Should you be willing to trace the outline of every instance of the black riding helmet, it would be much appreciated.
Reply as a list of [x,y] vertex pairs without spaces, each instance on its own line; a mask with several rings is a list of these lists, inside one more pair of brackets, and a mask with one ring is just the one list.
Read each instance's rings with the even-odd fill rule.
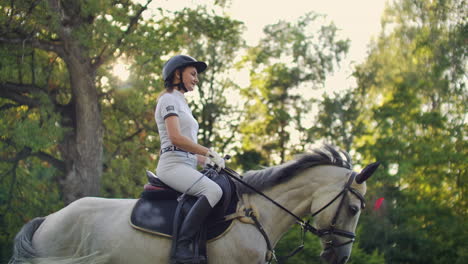
[[[176,69],[182,69],[188,66],[193,66],[197,69],[198,73],[201,73],[206,70],[207,66],[206,62],[198,61],[190,56],[184,55],[176,55],[168,60],[164,65],[163,68],[163,79],[165,83],[165,86],[168,87],[173,84],[170,83],[172,80],[173,75]],[[183,80],[181,83],[181,88],[185,90],[186,90],[185,86],[183,84]]]

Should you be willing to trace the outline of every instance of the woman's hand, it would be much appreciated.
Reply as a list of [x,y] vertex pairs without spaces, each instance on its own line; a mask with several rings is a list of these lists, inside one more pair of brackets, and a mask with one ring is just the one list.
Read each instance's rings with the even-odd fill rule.
[[205,156],[210,159],[212,163],[216,166],[218,171],[225,168],[225,160],[216,152],[210,149],[209,149],[206,155]]

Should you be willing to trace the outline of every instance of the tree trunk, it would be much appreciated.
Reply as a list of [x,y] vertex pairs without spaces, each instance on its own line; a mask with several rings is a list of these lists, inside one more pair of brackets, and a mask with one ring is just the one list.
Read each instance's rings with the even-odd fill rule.
[[73,31],[75,31],[88,21],[82,18],[80,2],[49,0],[50,6],[58,19],[58,33],[63,46],[63,52],[61,56],[65,61],[70,78],[72,94],[71,103],[72,107],[73,130],[65,137],[60,149],[66,165],[66,175],[61,182],[64,201],[68,204],[77,199],[86,196],[98,196],[100,189],[100,181],[102,173],[103,133],[102,120],[100,111],[98,93],[96,89],[95,70],[91,62],[89,48],[81,44],[79,37],[85,38],[90,37]]
[[72,91],[72,102],[74,106],[74,130],[66,138],[62,150],[62,154],[65,160],[67,167],[67,171],[65,179],[61,183],[65,201],[67,204],[79,198],[86,196],[95,196],[99,195],[102,170],[103,134],[102,120],[99,105],[98,96],[95,84],[95,74],[91,70],[90,63],[83,63],[86,59],[76,57],[72,55],[66,58]]

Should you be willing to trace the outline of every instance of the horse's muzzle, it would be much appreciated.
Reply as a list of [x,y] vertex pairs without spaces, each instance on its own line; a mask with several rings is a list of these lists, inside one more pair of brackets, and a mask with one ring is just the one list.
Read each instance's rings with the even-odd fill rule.
[[345,255],[337,254],[337,252],[333,249],[330,248],[323,251],[322,252],[320,255],[320,256],[326,263],[331,264],[345,264],[348,260],[349,256]]

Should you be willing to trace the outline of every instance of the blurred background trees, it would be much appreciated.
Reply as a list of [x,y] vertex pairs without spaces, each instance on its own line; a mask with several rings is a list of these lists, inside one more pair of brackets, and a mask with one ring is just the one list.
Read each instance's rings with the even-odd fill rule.
[[[369,183],[368,210],[361,217],[351,263],[467,263],[467,191],[466,59],[467,13],[465,0],[391,0],[382,16],[382,33],[370,44],[367,59],[355,68],[356,87],[317,97],[311,96],[313,90],[323,86],[326,78],[339,64],[349,48],[349,41],[337,38],[335,25],[319,14],[308,13],[296,21],[280,21],[266,27],[257,45],[247,46],[242,39],[244,24],[220,12],[227,1],[215,1],[217,7],[196,7],[173,11],[150,7],[152,1],[0,1],[0,192],[0,262],[10,257],[12,239],[21,226],[33,217],[50,214],[79,197],[91,195],[110,197],[137,198],[145,181],[144,169],[154,169],[157,164],[159,141],[153,115],[156,100],[163,87],[160,74],[163,62],[174,54],[185,53],[208,62],[210,68],[201,78],[198,91],[188,99],[200,126],[200,142],[227,154],[234,154],[230,166],[241,171],[278,164],[320,142],[332,143],[350,152],[357,166],[378,160],[384,164]],[[316,237],[307,236],[305,250],[287,263],[318,263],[319,245]],[[300,242],[299,230],[294,228],[280,241],[277,250],[283,256]],[[239,67],[250,72],[250,83],[244,87],[236,81],[235,72]],[[380,197],[386,198],[380,210],[372,210],[373,202]]]

